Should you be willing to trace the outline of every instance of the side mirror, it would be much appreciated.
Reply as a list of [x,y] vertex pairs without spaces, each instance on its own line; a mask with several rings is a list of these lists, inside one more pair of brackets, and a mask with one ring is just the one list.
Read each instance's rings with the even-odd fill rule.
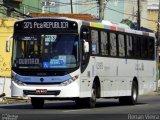
[[88,39],[88,32],[84,31],[83,32],[83,39]]
[[89,52],[89,43],[84,40],[83,39],[84,45],[84,52],[87,53]]
[[82,26],[81,31],[81,39],[83,39],[87,40],[89,38],[90,32],[89,28],[86,26]]
[[10,41],[7,40],[6,43],[6,52],[10,52]]
[[6,52],[10,52],[10,44],[11,40],[13,37],[14,36],[9,36],[7,40],[6,41]]

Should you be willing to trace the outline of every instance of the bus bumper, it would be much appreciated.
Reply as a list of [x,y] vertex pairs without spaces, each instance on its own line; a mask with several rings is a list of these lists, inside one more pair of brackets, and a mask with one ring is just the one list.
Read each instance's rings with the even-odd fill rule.
[[19,85],[13,81],[12,82],[11,88],[12,87],[11,93],[12,97],[34,97],[51,98],[70,98],[79,97],[80,93],[78,82],[76,81],[73,82],[68,85],[64,86],[56,85],[27,85],[23,86]]

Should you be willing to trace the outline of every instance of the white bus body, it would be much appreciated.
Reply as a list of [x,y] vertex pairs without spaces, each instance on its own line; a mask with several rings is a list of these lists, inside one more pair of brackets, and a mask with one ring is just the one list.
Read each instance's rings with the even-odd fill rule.
[[[12,68],[12,96],[30,97],[33,99],[32,102],[33,107],[37,108],[41,107],[44,102],[37,104],[36,105],[35,100],[42,100],[51,98],[56,99],[60,99],[64,98],[77,100],[76,101],[77,104],[83,105],[83,101],[87,101],[86,104],[90,103],[89,107],[94,107],[95,103],[92,104],[91,99],[94,103],[94,94],[96,94],[96,98],[102,97],[107,98],[113,97],[114,98],[121,98],[134,97],[136,103],[138,94],[141,95],[155,90],[156,88],[157,65],[156,60],[156,40],[154,34],[140,31],[133,30],[123,27],[119,27],[113,24],[108,24],[97,22],[90,22],[78,20],[70,19],[65,19],[72,21],[77,22],[78,28],[78,35],[80,35],[83,30],[82,28],[83,26],[89,30],[87,34],[89,36],[88,40],[85,38],[79,37],[81,42],[84,38],[87,42],[89,42],[89,46],[90,52],[85,54],[89,54],[88,61],[82,62],[83,56],[83,47],[86,47],[81,43],[78,49],[80,57],[80,64],[78,68],[73,71],[69,73],[62,76],[45,76],[42,72],[40,76],[36,75],[35,76],[23,75],[16,73]],[[102,31],[107,31],[108,36],[110,33],[110,31],[117,36],[122,33],[125,37],[126,40],[126,35],[134,36],[137,35],[142,37],[147,35],[146,39],[149,41],[147,37],[152,37],[154,42],[154,58],[150,59],[142,59],[122,57],[112,56],[107,56],[96,54],[96,55],[91,53],[97,50],[95,49],[101,49],[96,47],[96,45],[91,43],[92,36],[95,40],[95,38],[91,32],[92,29],[98,31],[100,35]],[[56,80],[64,81],[58,84],[28,84],[22,81],[39,81],[39,83],[43,83],[43,81],[53,81]],[[132,95],[133,80],[137,87],[137,91]],[[124,45],[129,45],[125,41]],[[119,53],[120,49],[115,53],[115,54]],[[125,51],[128,49],[124,47]],[[32,19],[36,21],[38,19]],[[111,48],[109,53],[111,54]],[[82,67],[84,63],[84,69]],[[13,49],[13,54],[15,54],[14,51]],[[96,89],[94,92],[93,88]],[[124,101],[123,99],[120,101]],[[149,55],[149,49],[148,52]],[[127,54],[127,52],[124,53]]]

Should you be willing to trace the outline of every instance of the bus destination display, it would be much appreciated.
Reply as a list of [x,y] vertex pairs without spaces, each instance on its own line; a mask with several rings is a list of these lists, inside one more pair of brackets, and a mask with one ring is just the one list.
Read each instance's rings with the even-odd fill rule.
[[57,22],[53,21],[54,22],[51,21],[49,22],[24,22],[23,25],[24,23],[23,28],[26,29],[47,29],[54,28],[59,29],[57,28],[63,29],[65,29],[69,28],[69,23],[67,22],[55,21]]

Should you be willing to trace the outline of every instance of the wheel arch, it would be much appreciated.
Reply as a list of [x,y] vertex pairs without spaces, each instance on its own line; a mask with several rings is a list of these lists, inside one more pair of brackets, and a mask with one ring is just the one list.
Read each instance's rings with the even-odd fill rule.
[[98,76],[95,76],[93,83],[94,84],[95,84],[97,89],[96,90],[96,94],[97,92],[96,97],[99,98],[100,98],[101,94],[101,85],[100,80]]

